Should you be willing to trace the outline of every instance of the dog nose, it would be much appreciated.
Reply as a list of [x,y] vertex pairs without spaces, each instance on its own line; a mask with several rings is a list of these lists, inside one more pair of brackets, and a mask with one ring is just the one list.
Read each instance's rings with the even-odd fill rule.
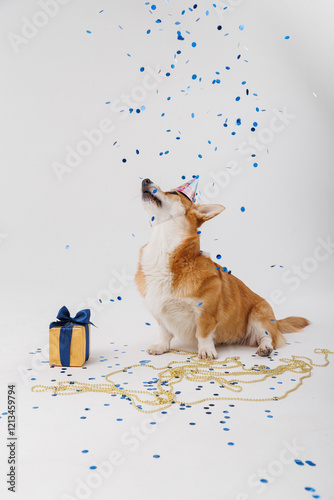
[[142,183],[142,187],[145,187],[153,183],[152,182],[149,178],[147,178],[143,180]]

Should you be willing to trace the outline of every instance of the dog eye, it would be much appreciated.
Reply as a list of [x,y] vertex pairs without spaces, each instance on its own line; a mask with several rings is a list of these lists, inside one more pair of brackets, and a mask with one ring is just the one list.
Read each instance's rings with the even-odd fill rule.
[[173,194],[178,196],[178,192],[174,191],[172,192],[167,193],[169,194]]

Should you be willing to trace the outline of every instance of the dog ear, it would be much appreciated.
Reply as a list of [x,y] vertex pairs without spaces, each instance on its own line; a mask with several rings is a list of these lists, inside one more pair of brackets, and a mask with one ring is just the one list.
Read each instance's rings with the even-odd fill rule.
[[203,222],[209,220],[218,215],[224,210],[225,210],[225,207],[219,204],[204,204],[200,205],[195,205],[194,209],[198,218],[199,219]]

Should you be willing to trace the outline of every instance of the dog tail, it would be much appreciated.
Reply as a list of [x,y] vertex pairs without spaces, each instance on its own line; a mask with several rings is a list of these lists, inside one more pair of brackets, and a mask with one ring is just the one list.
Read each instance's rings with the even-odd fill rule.
[[301,330],[305,327],[309,325],[310,323],[308,320],[302,317],[288,317],[277,321],[278,328],[281,333],[290,333],[297,332]]

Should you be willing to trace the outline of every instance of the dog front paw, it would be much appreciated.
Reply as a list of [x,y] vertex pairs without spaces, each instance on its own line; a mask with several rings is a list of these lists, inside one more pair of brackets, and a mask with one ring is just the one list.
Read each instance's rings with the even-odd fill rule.
[[152,355],[159,355],[169,351],[169,346],[168,346],[164,344],[154,344],[149,347],[148,346],[147,353],[148,353]]
[[198,352],[198,358],[201,359],[217,359],[218,355],[216,350],[214,349],[216,348],[200,348]]
[[270,344],[262,344],[264,345],[260,345],[257,350],[257,354],[261,356],[268,356],[272,353],[273,349],[272,345]]

